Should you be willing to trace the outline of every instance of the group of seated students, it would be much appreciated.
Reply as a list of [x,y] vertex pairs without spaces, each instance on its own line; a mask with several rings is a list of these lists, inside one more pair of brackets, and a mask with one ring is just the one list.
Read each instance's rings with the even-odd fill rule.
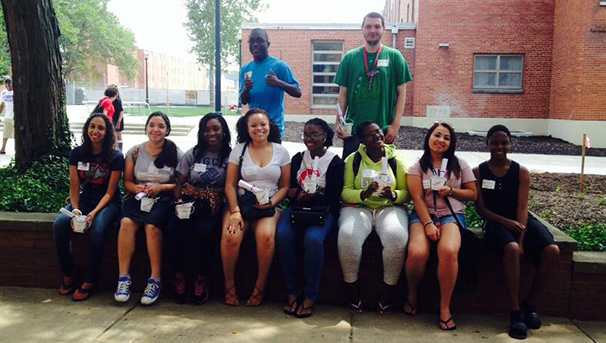
[[[135,250],[136,232],[144,228],[151,273],[140,303],[148,306],[158,299],[162,287],[161,270],[164,244],[167,248],[172,269],[176,303],[204,304],[208,299],[213,255],[219,236],[225,288],[225,305],[240,305],[234,274],[241,244],[247,230],[254,230],[259,273],[253,290],[246,302],[247,307],[262,305],[267,278],[276,248],[288,296],[283,312],[301,318],[311,316],[317,298],[324,259],[324,242],[331,233],[336,232],[338,254],[350,300],[350,311],[363,312],[362,293],[358,279],[363,244],[374,228],[382,244],[383,285],[377,306],[378,313],[393,313],[394,293],[404,267],[409,290],[403,311],[409,315],[417,315],[419,284],[425,273],[432,245],[436,246],[438,260],[437,273],[440,291],[439,327],[443,330],[456,330],[450,309],[451,299],[457,278],[461,232],[466,229],[465,202],[474,201],[480,214],[485,220],[485,240],[490,251],[502,256],[511,310],[510,336],[525,339],[527,328],[538,329],[541,325],[535,306],[558,261],[559,250],[547,228],[528,213],[529,173],[525,168],[507,158],[511,145],[511,134],[505,126],[497,125],[489,130],[486,139],[491,159],[472,169],[467,162],[455,155],[457,137],[453,127],[438,121],[426,133],[421,159],[409,165],[393,145],[384,143],[384,133],[378,125],[368,121],[360,124],[355,132],[361,143],[358,150],[343,160],[329,149],[333,142],[334,131],[323,119],[315,118],[306,122],[302,136],[306,149],[291,157],[282,145],[280,131],[263,110],[251,109],[237,123],[237,144],[232,150],[230,129],[222,115],[209,113],[200,120],[196,146],[183,153],[169,138],[171,123],[166,113],[154,112],[147,119],[145,130],[148,140],[131,148],[125,156],[116,148],[114,127],[108,117],[102,113],[90,115],[84,126],[81,145],[72,150],[70,157],[70,203],[66,208],[75,215],[86,217],[89,240],[88,263],[83,283],[77,284],[80,271],[73,261],[70,239],[74,226],[71,216],[61,213],[52,227],[63,278],[59,293],[80,301],[88,299],[97,280],[106,237],[119,219],[120,226],[117,243],[119,270],[115,301],[127,302],[131,294],[130,264]],[[539,269],[528,296],[519,303],[520,260],[522,254],[529,256]],[[296,243],[299,231],[303,231],[303,263],[305,280],[299,280]],[[195,275],[186,275],[186,251],[191,242],[195,245]],[[118,185],[123,171],[126,196],[122,198]],[[410,213],[407,204],[412,200],[415,209]],[[194,279],[193,286],[185,282]]]

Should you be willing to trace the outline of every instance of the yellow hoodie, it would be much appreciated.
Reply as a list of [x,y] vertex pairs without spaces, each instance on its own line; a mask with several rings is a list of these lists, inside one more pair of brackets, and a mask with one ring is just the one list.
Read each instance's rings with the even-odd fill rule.
[[[395,157],[396,163],[396,171],[397,175],[394,175],[392,169],[388,167],[388,174],[392,190],[396,192],[397,198],[393,201],[373,195],[362,202],[361,194],[368,186],[372,181],[372,179],[378,177],[382,171],[381,161],[377,162],[373,162],[366,153],[366,146],[361,143],[358,151],[362,157],[359,169],[354,181],[353,161],[355,153],[350,154],[346,159],[345,163],[344,184],[343,190],[341,196],[343,202],[350,204],[359,204],[373,209],[396,204],[401,204],[410,201],[410,195],[407,188],[406,179],[407,164],[405,162],[404,157],[396,154],[394,145],[385,145],[385,154],[388,159]],[[394,180],[398,183],[394,188]]]

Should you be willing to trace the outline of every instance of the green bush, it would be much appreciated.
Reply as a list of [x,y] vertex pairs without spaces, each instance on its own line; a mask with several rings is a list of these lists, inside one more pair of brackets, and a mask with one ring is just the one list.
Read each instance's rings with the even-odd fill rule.
[[592,224],[581,223],[577,226],[573,227],[567,227],[564,229],[567,234],[576,240],[577,240],[579,249],[583,251],[606,251],[606,223]]
[[478,213],[476,208],[475,207],[474,203],[470,202],[467,203],[466,211],[466,215],[467,227],[472,228],[482,228],[484,222],[480,215]]
[[69,193],[69,170],[67,158],[62,157],[48,156],[32,164],[25,173],[19,173],[15,167],[13,162],[4,168],[0,168],[0,211],[23,212],[56,212],[64,205],[64,201]]

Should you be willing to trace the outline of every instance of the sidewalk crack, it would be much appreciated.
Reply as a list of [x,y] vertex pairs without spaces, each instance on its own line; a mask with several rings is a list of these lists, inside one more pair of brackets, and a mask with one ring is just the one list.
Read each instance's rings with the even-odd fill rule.
[[134,305],[125,312],[119,317],[115,320],[98,335],[91,343],[95,343],[96,342],[107,332],[111,329],[120,321],[127,316],[130,312],[136,308],[139,303],[140,302],[135,302]]
[[355,314],[351,312],[350,313],[350,327],[349,342],[353,342],[354,340],[354,326]]
[[589,334],[578,325],[577,324],[574,320],[570,320],[572,323],[574,325],[588,338],[594,343],[597,343],[597,341],[592,338]]

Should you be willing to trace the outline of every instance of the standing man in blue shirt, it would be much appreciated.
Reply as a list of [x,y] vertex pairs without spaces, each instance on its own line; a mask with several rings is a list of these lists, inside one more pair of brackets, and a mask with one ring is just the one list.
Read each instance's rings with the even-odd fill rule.
[[300,98],[302,93],[290,67],[283,61],[269,55],[268,51],[270,44],[266,30],[259,28],[252,30],[248,40],[249,46],[249,50],[253,56],[253,60],[244,66],[240,73],[240,99],[243,104],[248,104],[249,108],[259,108],[268,112],[269,116],[278,126],[282,134],[284,130],[284,92],[293,97]]

